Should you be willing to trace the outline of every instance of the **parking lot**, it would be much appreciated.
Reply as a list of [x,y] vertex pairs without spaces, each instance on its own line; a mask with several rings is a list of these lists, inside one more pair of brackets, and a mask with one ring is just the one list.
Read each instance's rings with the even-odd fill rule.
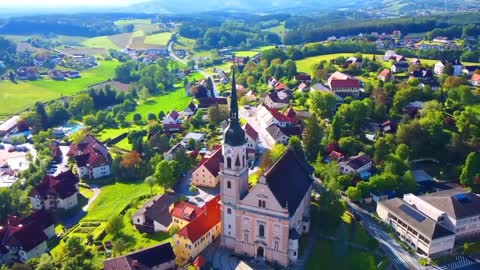
[[0,169],[0,187],[9,187],[19,179],[16,176],[17,173],[22,171],[28,169],[30,163],[28,160],[27,155],[31,155],[34,160],[36,158],[37,154],[32,144],[25,144],[19,145],[15,147],[9,144],[0,144],[0,160],[5,162],[4,164],[8,165]]

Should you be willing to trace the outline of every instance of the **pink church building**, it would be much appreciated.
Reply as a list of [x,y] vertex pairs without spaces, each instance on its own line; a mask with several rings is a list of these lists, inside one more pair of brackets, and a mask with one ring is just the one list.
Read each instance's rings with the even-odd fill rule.
[[[290,149],[267,171],[260,178],[258,183],[250,189],[248,183],[247,143],[244,130],[240,127],[236,91],[232,91],[230,106],[230,122],[228,128],[224,131],[223,155],[220,167],[220,187],[222,207],[222,228],[221,243],[223,247],[233,250],[237,254],[253,257],[284,266],[294,263],[298,258],[300,235],[308,232],[310,224],[310,197],[313,181],[313,170],[303,158]],[[233,70],[232,85],[235,85],[235,75]]]

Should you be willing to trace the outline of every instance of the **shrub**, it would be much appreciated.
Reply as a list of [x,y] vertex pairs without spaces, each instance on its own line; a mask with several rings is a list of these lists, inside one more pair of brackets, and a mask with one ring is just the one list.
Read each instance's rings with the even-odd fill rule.
[[193,194],[197,193],[198,191],[197,187],[193,185],[192,184],[189,188],[189,192]]

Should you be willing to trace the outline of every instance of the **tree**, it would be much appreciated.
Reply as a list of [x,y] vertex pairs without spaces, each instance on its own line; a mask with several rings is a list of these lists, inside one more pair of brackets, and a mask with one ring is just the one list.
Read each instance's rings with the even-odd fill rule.
[[315,91],[310,93],[309,101],[310,103],[311,109],[312,109],[321,116],[324,117],[331,117],[335,111],[336,107],[336,102],[337,102],[336,98],[333,94]]
[[107,223],[106,228],[105,228],[108,233],[114,235],[118,235],[124,227],[125,225],[123,221],[123,217],[119,215],[114,215]]
[[384,137],[381,137],[375,141],[374,148],[375,148],[374,157],[375,162],[379,163],[380,162],[384,160],[390,152],[391,147],[392,147],[388,140]]
[[42,254],[36,267],[35,270],[52,270],[57,268],[54,265],[54,263],[52,257],[48,254]]
[[462,85],[466,84],[466,80],[462,77],[454,76],[449,76],[445,81],[443,84],[443,87],[447,89],[451,89],[456,88]]
[[136,151],[131,151],[123,156],[121,163],[120,163],[122,167],[131,169],[134,168],[135,168],[141,164],[142,160],[140,153],[139,153]]
[[187,61],[187,65],[190,69],[194,69],[196,65],[196,64],[195,60],[191,59],[192,60]]
[[209,122],[212,124],[218,125],[221,122],[227,119],[228,119],[229,114],[229,110],[227,105],[221,105],[217,104],[214,106],[209,107],[208,112],[209,118]]
[[297,136],[293,136],[289,138],[288,145],[298,156],[299,157],[303,158],[305,157],[305,153],[303,148],[301,140]]
[[144,182],[150,187],[150,192],[151,190],[150,194],[153,195],[153,188],[157,183],[156,179],[154,178],[156,177],[150,176],[146,178],[145,178]]
[[303,134],[303,144],[305,149],[305,153],[308,161],[312,162],[316,159],[321,148],[321,144],[320,143],[323,137],[323,132],[319,124],[319,121],[316,115],[317,114],[313,114],[311,119],[308,121]]
[[290,59],[289,59],[285,61],[283,65],[285,69],[286,75],[287,78],[290,79],[294,77],[297,73],[297,67],[295,62]]
[[280,159],[281,156],[287,151],[287,147],[285,145],[281,144],[277,144],[273,146],[271,150],[271,155],[273,162],[275,162]]
[[350,186],[345,192],[348,198],[353,201],[357,201],[361,199],[362,198],[361,193],[357,187],[354,187]]
[[86,94],[81,94],[74,96],[71,102],[70,102],[68,110],[71,115],[76,118],[79,119],[83,116],[93,112],[94,106],[93,99],[90,95]]
[[156,165],[154,175],[153,175],[156,179],[159,184],[159,185],[163,187],[165,191],[172,187],[175,183],[175,179],[173,170],[168,161],[164,160],[161,161],[161,162]]
[[395,154],[402,160],[408,160],[410,155],[410,153],[409,155],[410,150],[407,145],[403,144],[399,144],[401,145],[398,145]]
[[133,116],[133,120],[136,124],[140,124],[141,120],[142,122],[142,117],[140,113],[135,113]]
[[114,255],[116,255],[117,256],[122,254],[127,248],[127,243],[121,238],[117,239],[112,242],[112,247]]
[[339,146],[341,150],[349,156],[355,155],[359,153],[358,152],[362,150],[363,146],[362,143],[355,138],[350,136],[351,137],[344,137],[340,138],[339,142]]
[[476,183],[475,180],[476,178],[480,177],[480,153],[478,152],[471,152],[467,157],[465,164],[463,168],[460,176],[460,180],[461,184],[471,187]]
[[151,94],[149,90],[145,87],[143,87],[139,92],[138,94],[139,98],[143,101],[147,101],[151,96]]
[[149,120],[147,121],[155,121],[157,120],[157,116],[153,113],[148,113],[147,119]]

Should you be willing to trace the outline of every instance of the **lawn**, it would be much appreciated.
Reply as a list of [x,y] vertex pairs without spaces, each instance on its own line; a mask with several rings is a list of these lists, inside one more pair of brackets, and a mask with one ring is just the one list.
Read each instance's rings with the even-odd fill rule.
[[190,39],[177,35],[177,39],[174,45],[174,48],[177,49],[181,49],[191,51],[195,46],[196,41],[194,39]]
[[123,20],[118,20],[113,23],[118,26],[123,26],[131,24],[151,24],[151,20],[149,19],[121,19]]
[[236,55],[234,56],[243,57],[253,57],[260,53],[257,51],[237,51],[233,53]]
[[280,24],[274,27],[268,28],[263,30],[266,31],[267,31],[275,33],[281,36],[282,36],[284,32],[285,34],[286,29],[285,26],[285,22],[281,22]]
[[112,41],[109,36],[98,36],[100,37],[96,37],[84,40],[82,43],[84,46],[94,48],[103,48],[107,50],[111,49],[115,50],[119,50],[120,48],[113,42]]
[[127,115],[127,121],[132,121],[134,113],[139,113],[142,115],[142,119],[146,120],[149,113],[153,113],[157,116],[160,111],[167,113],[172,110],[176,110],[180,111],[185,109],[192,100],[192,98],[187,96],[183,87],[178,84],[174,90],[166,94],[155,96],[146,101],[142,104],[136,107],[136,111]]
[[33,106],[35,102],[39,101],[44,102],[64,96],[68,96],[80,91],[85,90],[91,85],[105,81],[113,77],[117,66],[119,62],[113,61],[100,61],[100,66],[93,69],[81,72],[82,78],[63,81],[56,81],[48,79],[35,81],[22,81],[15,84],[8,81],[0,81],[0,98],[3,102],[0,108],[0,118],[4,118],[9,115],[18,113]]
[[101,187],[101,193],[88,210],[86,215],[81,221],[92,221],[107,220],[111,218],[112,216],[120,214],[120,212],[136,198],[150,194],[150,187],[142,181],[140,182],[119,182]]
[[476,104],[478,105],[471,106],[471,107],[476,113],[480,115],[480,104]]
[[163,32],[165,33],[153,34],[155,35],[146,36],[144,43],[149,45],[153,45],[166,46],[168,42],[171,38],[172,34],[171,32]]

